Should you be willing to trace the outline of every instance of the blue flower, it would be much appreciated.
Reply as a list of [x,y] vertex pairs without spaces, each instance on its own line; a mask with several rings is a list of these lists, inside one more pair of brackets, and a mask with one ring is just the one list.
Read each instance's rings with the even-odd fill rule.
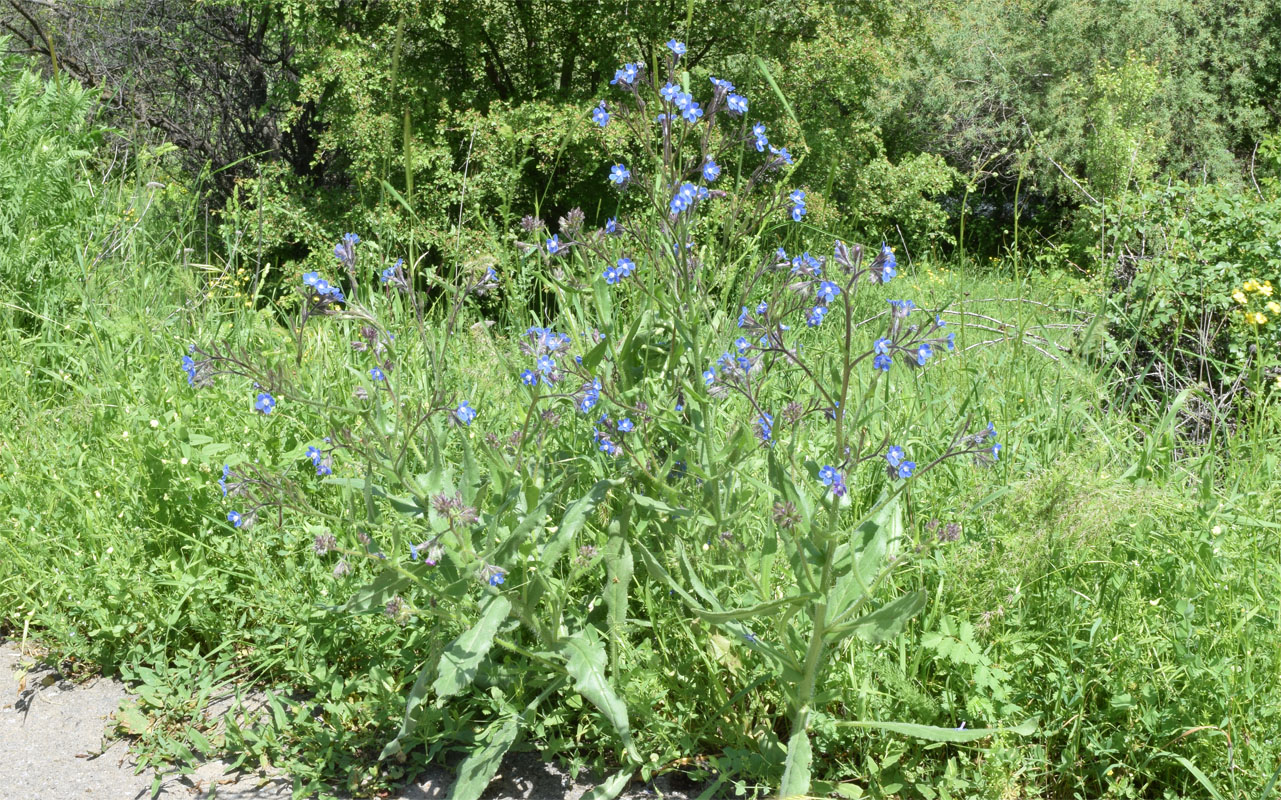
[[319,449],[314,446],[310,446],[306,452],[307,457],[312,461],[314,465],[318,465],[323,459],[323,454]]
[[817,291],[817,298],[824,303],[829,303],[837,297],[841,292],[840,288],[833,282],[824,280],[821,283]]
[[617,283],[619,279],[618,272],[615,267],[608,267],[603,271],[602,275],[608,285],[613,285]]
[[228,493],[227,479],[229,478],[231,470],[230,466],[224,463],[222,474],[222,476],[218,482],[222,492],[223,497],[227,497]]
[[886,354],[876,354],[873,360],[873,369],[888,372],[891,366],[892,360],[890,356]]
[[194,360],[188,355],[184,355],[182,359],[182,370],[186,373],[189,385],[194,385],[194,381],[197,373],[197,369]]
[[419,556],[418,549],[416,545],[411,542],[409,545],[411,561],[417,562],[419,560]]
[[763,152],[770,146],[766,134],[766,128],[763,123],[757,122],[752,126],[752,132],[755,138],[755,145],[758,152]]
[[818,478],[821,483],[826,486],[831,486],[833,482],[839,475],[838,471],[833,467],[829,465],[824,465],[818,472]]
[[762,301],[756,308],[756,315],[763,315],[767,313],[768,309],[768,302]]
[[551,255],[556,255],[561,251],[562,247],[558,234],[549,238],[546,243],[547,252]]
[[803,190],[795,189],[790,193],[789,198],[793,204],[799,204],[803,205],[805,202],[806,194]]
[[621,278],[630,277],[635,267],[634,263],[630,258],[624,257],[620,257],[617,262],[616,267],[618,274]]
[[323,296],[328,294],[331,288],[328,282],[322,279],[318,279],[314,284],[314,288],[318,294]]
[[703,167],[702,174],[704,179],[710,183],[715,181],[721,173],[721,168],[715,162],[710,155]]
[[843,476],[838,474],[833,481],[831,489],[833,496],[837,498],[843,497],[847,492],[847,488]]
[[790,192],[790,199],[792,203],[791,213],[792,219],[796,222],[800,222],[807,212],[805,201],[806,196],[804,191],[797,189]]
[[537,359],[536,366],[541,373],[546,374],[554,370],[556,365],[554,360],[549,354],[544,354]]
[[769,445],[772,441],[772,428],[773,418],[771,414],[767,413],[763,413],[761,417],[756,420],[757,435],[763,444]]
[[624,185],[626,181],[630,179],[631,175],[630,170],[622,164],[616,164],[611,168],[609,180],[619,187]]
[[917,350],[917,364],[923,366],[933,354],[932,348],[929,343],[922,343]]
[[744,337],[739,337],[734,343],[737,350],[741,352],[748,349],[751,346],[749,341]]
[[505,573],[501,571],[496,571],[487,579],[490,586],[498,586],[504,584],[505,580]]
[[806,321],[807,325],[811,327],[816,327],[821,324],[828,311],[827,306],[819,305],[813,308],[807,316]]
[[617,85],[628,86],[635,83],[638,77],[639,71],[639,65],[632,63],[625,63],[622,68],[616,70],[614,77],[610,82],[611,85]]
[[904,450],[895,444],[894,446],[890,446],[885,457],[890,466],[897,467],[902,461],[905,455]]
[[681,94],[681,87],[668,81],[658,92],[667,102],[674,102],[677,97]]
[[592,111],[592,118],[594,122],[603,128],[607,126],[611,117],[606,109],[604,101],[601,101],[599,105]]
[[729,112],[739,115],[745,114],[748,109],[748,102],[746,98],[738,94],[730,93],[727,98],[727,108]]
[[947,335],[947,349],[950,351],[955,351],[955,332],[949,332]]
[[769,148],[771,153],[788,165],[792,165],[794,162],[793,158],[787,148],[776,148],[771,145]]
[[313,287],[321,280],[318,272],[313,271],[311,272],[304,273],[303,280],[304,285]]
[[882,264],[879,270],[874,270],[873,275],[879,274],[881,283],[888,283],[888,281],[897,275],[896,265],[897,263],[895,255],[888,245],[883,243],[881,254],[881,258]]
[[684,42],[678,42],[673,38],[666,43],[667,48],[672,51],[677,59],[688,51]]
[[715,91],[722,91],[727,93],[731,93],[735,91],[734,85],[728,81],[714,77],[710,77],[709,79],[713,86]]
[[531,370],[527,369],[521,373],[521,382],[528,386],[533,386],[537,385],[539,379],[537,374]]
[[370,376],[373,381],[382,381],[386,380],[386,376],[382,369],[375,367],[370,369]]
[[323,461],[315,465],[317,476],[324,477],[332,474],[332,468],[327,461]]
[[899,478],[904,479],[911,477],[916,469],[916,463],[912,461],[905,461],[897,466],[897,474]]
[[914,302],[910,300],[888,300],[887,302],[891,305],[893,309],[892,313],[894,317],[901,318],[906,318],[915,307]]
[[712,386],[715,381],[715,371],[711,368],[708,369],[703,372],[703,377],[706,386]]
[[470,406],[469,401],[464,400],[455,410],[454,414],[461,423],[468,425],[477,417],[477,412]]
[[1002,445],[999,443],[994,443],[991,449],[991,453],[994,460],[999,460],[999,453],[1002,449]]
[[233,510],[228,512],[227,516],[227,520],[233,527],[240,528],[243,523],[243,517],[241,513]]
[[254,408],[265,415],[270,414],[276,406],[276,401],[269,393],[260,393],[257,397]]
[[694,123],[705,114],[698,103],[690,99],[688,103],[681,109],[681,115],[684,120],[689,123]]
[[347,233],[342,237],[342,241],[334,247],[334,254],[337,260],[349,267],[354,264],[355,258],[355,245],[359,243],[360,237],[353,233]]
[[606,232],[610,234],[616,234],[618,230],[617,222],[616,218],[612,217],[607,219],[605,226]]
[[891,340],[883,337],[878,339],[874,342],[873,349],[874,353],[881,354],[888,354],[893,344]]
[[628,418],[622,418],[617,425],[617,430],[621,433],[626,433],[631,432],[634,428],[634,423]]

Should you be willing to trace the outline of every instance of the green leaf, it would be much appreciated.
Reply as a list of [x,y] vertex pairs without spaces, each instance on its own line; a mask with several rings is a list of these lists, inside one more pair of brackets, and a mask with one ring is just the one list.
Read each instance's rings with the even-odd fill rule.
[[779,800],[787,800],[791,798],[808,796],[810,790],[812,753],[808,732],[803,728],[794,731],[788,741],[787,752],[781,784],[778,793]]
[[899,634],[905,623],[922,610],[926,602],[926,594],[919,590],[908,593],[885,604],[875,611],[861,617],[850,623],[833,628],[825,638],[830,642],[838,641],[851,634],[873,643],[885,641]]
[[407,698],[405,715],[400,729],[396,737],[384,747],[379,756],[379,761],[402,752],[405,739],[414,731],[418,723],[416,713],[426,696],[428,688],[428,680],[433,671],[430,664],[426,664],[421,668],[413,686]]
[[437,669],[438,675],[432,687],[437,696],[437,702],[456,695],[472,683],[480,664],[490,649],[498,629],[511,610],[511,603],[503,594],[495,594],[490,596],[486,602],[480,618],[476,623],[447,646],[441,655]]
[[448,800],[478,800],[493,778],[502,762],[503,757],[515,741],[519,730],[519,719],[510,718],[501,724],[495,721],[488,730],[488,741],[471,752],[458,767],[456,780],[450,792]]
[[383,613],[387,603],[391,598],[411,585],[415,581],[410,574],[389,568],[380,573],[374,580],[354,593],[339,609],[344,612],[357,615],[376,613]]
[[618,772],[583,795],[582,800],[614,800],[628,785],[635,771],[633,767],[625,767]]
[[756,56],[755,61],[763,76],[779,100],[785,111],[794,124],[800,126],[796,116],[785,95],[780,89],[767,65],[760,56]]
[[610,489],[623,485],[624,481],[620,479],[611,480],[607,479],[597,482],[589,492],[571,505],[566,511],[556,532],[543,551],[541,569],[550,570],[570,546],[574,537],[583,526],[591,513],[605,497]]
[[882,730],[929,741],[949,743],[968,743],[999,734],[1005,733],[1026,736],[1035,733],[1037,729],[1037,720],[1031,719],[1015,726],[1001,728],[979,729],[957,729],[909,723],[850,720],[831,723],[837,726]]
[[606,652],[594,627],[588,627],[561,643],[560,652],[566,659],[566,671],[575,680],[574,689],[595,706],[618,733],[630,758],[639,763],[641,759],[632,739],[626,706],[607,681],[605,674]]
[[610,640],[610,658],[611,674],[618,676],[618,663],[617,644],[625,635],[629,591],[634,572],[634,558],[628,541],[630,508],[625,506],[622,512],[611,521],[604,556],[607,583],[603,594],[608,612],[608,629]]

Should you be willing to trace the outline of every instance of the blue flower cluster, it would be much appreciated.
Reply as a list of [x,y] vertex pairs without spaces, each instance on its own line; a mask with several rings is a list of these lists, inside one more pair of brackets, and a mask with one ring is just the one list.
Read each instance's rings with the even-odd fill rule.
[[331,284],[322,278],[318,272],[313,271],[303,274],[303,285],[313,290],[320,299],[335,302],[345,302],[345,297],[340,287]]
[[762,122],[758,122],[752,125],[752,133],[755,139],[755,147],[758,152],[764,152],[770,145],[766,133],[766,127]]
[[603,387],[599,379],[595,378],[591,380],[583,383],[579,392],[575,397],[575,401],[578,409],[583,413],[588,413],[598,404],[601,392]]
[[911,477],[914,473],[917,466],[915,462],[906,459],[904,449],[896,445],[892,445],[888,449],[885,457],[889,465],[891,475],[903,479]]
[[527,369],[522,372],[521,379],[525,385],[534,386],[538,384],[540,379],[550,385],[560,380],[562,376],[557,366],[556,358],[558,354],[568,349],[572,339],[567,334],[559,333],[548,328],[534,326],[526,330],[526,340],[521,343],[522,352],[534,358],[536,371]]
[[310,446],[306,453],[307,457],[311,460],[316,471],[316,475],[322,477],[327,476],[332,474],[332,460],[327,456],[318,448],[314,446]]
[[182,357],[182,369],[187,374],[188,385],[194,385],[198,374],[198,368],[193,358],[189,354]]
[[790,199],[792,204],[790,213],[793,221],[800,222],[807,212],[805,199],[807,194],[799,188],[790,192]]
[[898,274],[896,268],[897,263],[895,255],[888,245],[883,243],[879,257],[871,272],[873,278],[883,284],[887,283]]
[[620,280],[631,276],[635,268],[635,264],[630,258],[624,257],[620,257],[617,261],[616,266],[607,267],[602,274],[602,276],[608,285],[616,285]]
[[356,258],[355,253],[355,247],[360,241],[360,237],[353,233],[346,233],[342,238],[341,242],[334,247],[334,255],[339,262],[349,269],[354,266]]
[[847,488],[844,475],[831,465],[825,465],[818,471],[818,478],[821,484],[830,488],[833,495],[838,498],[844,496],[847,492]]
[[682,184],[669,204],[669,209],[672,215],[676,216],[683,212],[692,208],[697,201],[707,199],[711,194],[706,187],[695,185],[687,182]]
[[471,407],[469,401],[464,400],[460,404],[452,413],[454,418],[462,425],[470,425],[477,415],[476,410]]
[[625,88],[633,86],[637,83],[642,65],[638,63],[626,63],[620,69],[616,70],[613,78],[610,82],[611,85],[618,85]]

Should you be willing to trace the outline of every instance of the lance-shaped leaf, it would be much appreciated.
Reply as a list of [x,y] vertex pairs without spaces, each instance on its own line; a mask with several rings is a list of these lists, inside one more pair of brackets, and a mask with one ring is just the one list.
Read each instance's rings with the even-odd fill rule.
[[926,605],[926,594],[919,590],[908,593],[885,604],[878,609],[851,622],[832,628],[824,638],[830,645],[852,634],[872,643],[885,641],[899,634],[904,625]]
[[422,667],[407,699],[405,716],[397,736],[385,746],[379,756],[380,761],[403,751],[404,742],[418,725],[417,712],[426,696],[429,686],[429,679],[433,671],[432,666],[428,664]]
[[480,664],[491,648],[497,631],[510,612],[511,603],[503,594],[494,594],[487,599],[480,618],[476,623],[447,646],[441,655],[437,670],[437,677],[432,687],[438,698],[438,704],[446,698],[456,695],[472,683]]
[[575,635],[563,641],[560,646],[561,655],[566,659],[566,670],[574,680],[574,689],[596,707],[617,732],[630,758],[639,763],[641,759],[632,739],[626,705],[609,684],[605,674],[607,656],[603,645],[594,628],[586,627]]
[[1033,734],[1037,729],[1037,719],[1031,719],[1014,726],[1001,728],[975,729],[938,727],[911,723],[868,721],[855,720],[833,722],[837,726],[882,730],[934,742],[957,743],[968,743],[999,734],[1006,733],[1024,736]]
[[575,535],[583,526],[591,513],[612,488],[623,485],[624,481],[607,479],[597,482],[587,494],[577,500],[567,509],[556,533],[544,548],[541,569],[548,570],[554,566],[571,544]]
[[388,568],[382,571],[375,579],[354,593],[338,610],[357,615],[376,613],[383,613],[387,604],[393,596],[401,592],[414,583],[415,579],[409,572]]
[[803,726],[793,732],[789,738],[783,776],[778,793],[779,800],[808,796],[811,783],[811,773],[812,751],[807,729]]
[[519,730],[519,718],[512,717],[501,723],[494,721],[488,730],[487,741],[477,746],[458,767],[456,780],[450,792],[448,800],[478,800],[494,777],[506,753],[515,741]]

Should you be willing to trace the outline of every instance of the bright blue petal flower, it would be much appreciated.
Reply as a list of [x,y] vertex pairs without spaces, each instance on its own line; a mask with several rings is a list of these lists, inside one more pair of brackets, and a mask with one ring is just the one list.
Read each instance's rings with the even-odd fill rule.
[[902,461],[905,455],[904,450],[895,444],[894,446],[890,446],[885,457],[890,465],[893,467],[897,467]]

